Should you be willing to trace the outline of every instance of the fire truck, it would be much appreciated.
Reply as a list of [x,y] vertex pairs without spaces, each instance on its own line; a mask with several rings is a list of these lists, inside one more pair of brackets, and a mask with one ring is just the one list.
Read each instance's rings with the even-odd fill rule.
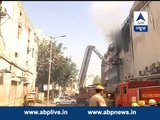
[[[131,106],[132,103],[140,100],[144,100],[146,102],[146,106],[148,104],[148,100],[151,99],[155,99],[159,104],[160,102],[160,84],[158,80],[155,79],[160,77],[158,76],[154,75],[150,77],[145,77],[131,79],[117,84],[116,86],[116,90],[114,93],[109,91],[105,91],[107,95],[108,93],[112,95],[112,99],[114,99],[116,107],[117,106]],[[92,51],[96,51],[95,52],[103,61],[104,59],[102,55],[95,49],[95,46],[93,46],[89,45],[86,50],[84,58],[82,64],[79,76],[79,88],[80,86],[79,93],[79,102],[84,103],[86,103],[89,98],[94,94],[95,94],[95,86],[97,85],[92,85],[85,87],[84,88],[84,83],[86,78],[87,70]],[[112,62],[107,62],[105,58],[105,62],[108,66],[112,67],[117,64],[115,64]]]
[[140,81],[127,81],[123,83],[121,83],[117,85],[116,96],[116,106],[132,106],[130,105],[134,102],[136,102],[140,100],[144,100],[147,106],[148,104],[149,99],[154,99],[158,102],[160,102],[160,85],[158,81],[154,80],[142,80]]
[[83,61],[81,67],[81,69],[79,75],[79,94],[78,96],[79,100],[77,101],[81,102],[86,103],[86,102],[95,92],[95,88],[96,84],[91,85],[86,87],[84,85],[86,78],[86,76],[90,60],[92,52],[93,51],[95,52],[98,57],[104,61],[106,62],[104,63],[110,66],[111,66],[111,63],[107,62],[105,59],[99,52],[95,47],[96,46],[88,45],[85,51],[84,58],[83,56]]
[[78,102],[81,103],[86,103],[89,98],[93,95],[95,94],[95,85],[89,85],[89,86],[82,88],[81,87],[79,91],[79,95],[78,98],[79,96]]

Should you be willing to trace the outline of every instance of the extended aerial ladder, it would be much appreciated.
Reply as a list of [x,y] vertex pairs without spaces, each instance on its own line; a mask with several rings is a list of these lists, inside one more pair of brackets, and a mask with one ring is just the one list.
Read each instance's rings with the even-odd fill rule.
[[91,56],[93,50],[99,58],[103,60],[104,60],[104,61],[107,65],[111,66],[113,65],[105,60],[105,59],[99,52],[95,47],[96,46],[88,45],[85,51],[84,58],[83,56],[83,61],[81,67],[79,75],[79,80],[78,78],[79,82],[79,88],[85,87],[84,86],[85,81],[88,68]]

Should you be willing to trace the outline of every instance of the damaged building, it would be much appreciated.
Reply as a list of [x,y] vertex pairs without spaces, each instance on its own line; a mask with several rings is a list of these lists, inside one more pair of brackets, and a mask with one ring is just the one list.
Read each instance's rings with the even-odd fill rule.
[[[122,37],[111,43],[107,51],[104,56],[107,60],[112,62],[117,60],[118,59],[120,60],[119,64],[115,65],[113,65],[113,67],[106,66],[102,61],[102,79],[103,83],[106,83],[106,87],[107,91],[115,92],[116,90],[116,85],[121,82],[123,82],[129,80],[135,80],[143,78],[158,79],[160,75],[160,52],[159,54],[160,48],[160,20],[159,22],[160,17],[159,12],[160,14],[160,7],[159,9],[160,2],[158,1],[135,1],[130,11],[130,13],[122,25],[121,32],[121,37]],[[148,15],[148,32],[134,32],[133,28],[134,24],[133,13],[135,11],[147,11]]]

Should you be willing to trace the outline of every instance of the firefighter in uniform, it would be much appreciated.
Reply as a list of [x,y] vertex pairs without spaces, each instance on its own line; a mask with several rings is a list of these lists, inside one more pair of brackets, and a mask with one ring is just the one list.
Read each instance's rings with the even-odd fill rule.
[[114,106],[114,101],[111,97],[111,94],[107,94],[107,97],[105,101],[106,101],[107,106]]
[[156,100],[152,99],[150,99],[149,102],[149,106],[157,106],[157,104]]
[[133,102],[131,106],[134,107],[139,107],[138,103],[134,102]]
[[96,94],[91,97],[89,104],[89,106],[107,106],[105,101],[103,97],[104,91],[104,87],[100,86],[102,85],[97,85],[96,88]]
[[139,106],[145,106],[145,101],[143,100],[139,100],[141,101],[138,101]]

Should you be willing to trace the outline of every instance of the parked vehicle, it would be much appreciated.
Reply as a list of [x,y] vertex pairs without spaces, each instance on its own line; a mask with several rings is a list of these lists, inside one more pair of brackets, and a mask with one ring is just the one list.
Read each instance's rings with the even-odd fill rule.
[[31,92],[27,94],[24,96],[24,101],[23,105],[26,106],[34,106],[35,104],[36,96],[35,92]]
[[77,101],[75,99],[71,98],[68,96],[61,96],[59,97],[54,99],[54,103],[57,105],[64,105],[68,104],[69,105],[76,105],[77,103]]

